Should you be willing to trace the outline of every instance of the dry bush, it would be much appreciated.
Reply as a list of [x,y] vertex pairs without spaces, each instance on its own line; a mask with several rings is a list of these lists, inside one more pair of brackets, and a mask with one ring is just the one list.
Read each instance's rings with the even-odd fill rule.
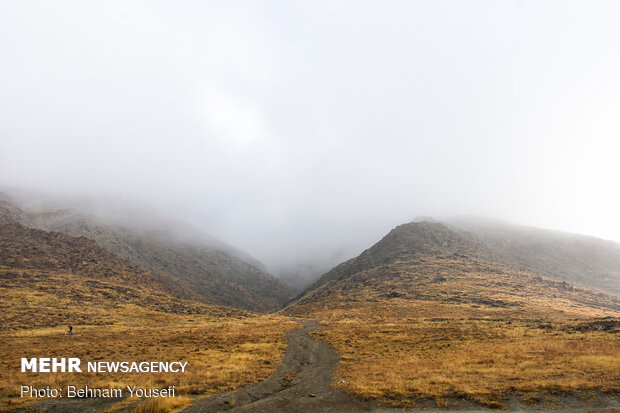
[[165,398],[157,398],[148,400],[140,405],[135,409],[135,413],[165,413],[173,411],[179,409],[188,405],[192,403],[192,399],[187,397],[167,397]]

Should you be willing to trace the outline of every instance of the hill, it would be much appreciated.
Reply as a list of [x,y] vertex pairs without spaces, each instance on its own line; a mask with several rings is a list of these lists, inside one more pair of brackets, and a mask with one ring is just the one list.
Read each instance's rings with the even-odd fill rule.
[[616,296],[585,288],[559,278],[551,278],[529,270],[474,234],[436,222],[415,222],[396,227],[381,240],[358,256],[339,265],[324,275],[307,291],[283,309],[282,314],[320,318],[326,327],[313,334],[328,341],[342,356],[331,384],[357,397],[399,407],[418,406],[472,410],[471,403],[488,407],[519,410],[553,405],[561,409],[581,404],[615,406],[620,392],[620,299]]
[[464,230],[476,241],[503,258],[517,268],[579,285],[606,293],[620,296],[620,244],[588,236],[541,229],[482,219],[459,219],[448,222],[452,228]]
[[180,298],[186,293],[179,289],[171,289],[156,276],[131,265],[97,245],[95,241],[82,237],[75,237],[56,232],[50,232],[26,227],[16,219],[22,216],[19,210],[0,206],[0,287],[2,291],[4,314],[0,328],[9,329],[43,326],[51,327],[71,323],[103,324],[110,323],[119,317],[126,319],[135,316],[135,311],[127,308],[139,307],[141,312],[160,311],[171,314],[242,314],[242,311],[212,306]]
[[[0,371],[0,411],[42,410],[32,405],[43,399],[20,396],[20,387],[25,382],[38,388],[78,385],[99,388],[128,385],[141,387],[174,385],[180,397],[174,399],[177,407],[191,403],[190,395],[213,394],[265,378],[274,371],[286,347],[285,331],[295,327],[294,323],[282,317],[252,313],[236,308],[217,306],[183,298],[188,292],[181,289],[173,290],[155,274],[142,270],[102,248],[92,239],[26,227],[20,222],[27,218],[23,211],[3,203],[0,207]],[[42,354],[54,357],[77,357],[83,360],[183,360],[189,364],[183,376],[163,373],[157,375],[108,373],[94,375],[19,373],[20,358],[41,357]],[[153,400],[82,400],[62,405],[63,400],[55,400],[48,408],[70,411],[87,410],[89,403],[98,406],[97,411],[127,409],[135,410],[141,402],[146,410]],[[66,334],[68,324],[74,325],[73,335]]]
[[473,234],[450,228],[444,224],[432,222],[415,222],[396,227],[381,240],[358,256],[341,264],[325,274],[302,295],[285,309],[285,313],[296,314],[311,313],[322,309],[345,308],[353,303],[365,303],[375,305],[383,301],[394,300],[410,306],[414,303],[438,317],[444,317],[447,311],[455,314],[477,316],[543,317],[551,314],[555,317],[578,317],[587,314],[605,315],[608,311],[614,314],[620,310],[620,298],[594,291],[524,269],[477,240]]
[[2,204],[6,211],[10,211],[14,218],[27,226],[93,240],[104,249],[135,266],[156,276],[158,282],[181,297],[210,304],[234,307],[252,311],[269,311],[287,301],[293,294],[293,290],[260,268],[260,263],[243,253],[190,227],[181,224],[151,220],[147,224],[135,225],[128,221],[115,220],[72,209],[46,209],[38,208],[24,211],[5,199]]

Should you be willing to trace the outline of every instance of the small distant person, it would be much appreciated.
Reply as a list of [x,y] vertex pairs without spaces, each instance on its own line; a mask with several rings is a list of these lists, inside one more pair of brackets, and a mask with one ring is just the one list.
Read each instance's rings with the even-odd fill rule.
[[73,326],[71,325],[69,325],[69,328],[68,335],[72,335],[73,334],[72,330],[73,332]]

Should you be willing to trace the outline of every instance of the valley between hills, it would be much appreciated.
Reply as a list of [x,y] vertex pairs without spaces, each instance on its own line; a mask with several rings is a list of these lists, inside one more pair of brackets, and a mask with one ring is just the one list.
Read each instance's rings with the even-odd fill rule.
[[[228,245],[188,229],[189,238],[162,227],[147,231],[73,210],[28,210],[3,194],[0,201],[0,411],[189,411],[325,411],[386,411],[417,410],[485,411],[490,410],[615,411],[620,409],[620,244],[594,238],[486,221],[420,221],[400,225],[359,255],[333,268],[303,292],[295,291],[265,271],[255,259]],[[43,353],[52,357],[78,357],[89,360],[180,360],[189,362],[186,374],[51,374],[18,372],[20,357],[39,357]],[[39,399],[19,397],[19,386],[26,383],[39,387],[78,384],[92,387],[175,386],[179,397],[166,399]],[[67,325],[74,325],[74,335],[67,335]]]

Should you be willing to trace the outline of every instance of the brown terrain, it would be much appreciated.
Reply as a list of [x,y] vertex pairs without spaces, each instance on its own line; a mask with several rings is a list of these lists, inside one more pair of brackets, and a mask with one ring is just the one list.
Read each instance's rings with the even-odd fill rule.
[[110,253],[145,272],[155,276],[160,284],[184,298],[212,304],[263,312],[275,309],[293,296],[293,290],[260,268],[261,264],[246,254],[189,226],[155,217],[143,225],[130,224],[131,218],[137,221],[139,217],[131,216],[124,220],[100,217],[94,214],[71,209],[46,208],[38,207],[25,210],[16,207],[0,194],[0,207],[12,212],[14,217],[25,226],[50,232],[66,234],[71,236],[88,238]]
[[526,406],[569,408],[576,406],[575,397],[595,401],[604,399],[617,408],[620,377],[620,300],[615,296],[523,269],[466,233],[435,222],[417,222],[399,226],[359,256],[338,266],[326,274],[308,291],[282,310],[282,314],[320,318],[326,328],[315,332],[313,336],[329,341],[342,356],[332,381],[333,385],[361,399],[380,401],[384,405],[412,408],[433,400],[437,408],[455,406],[455,401],[466,400],[491,408],[514,408],[514,400]]
[[51,327],[73,323],[103,324],[109,315],[100,313],[101,308],[112,310],[131,304],[150,309],[172,313],[220,313],[243,314],[243,310],[231,309],[222,310],[217,307],[181,299],[182,292],[169,289],[159,278],[128,263],[98,246],[96,242],[86,238],[28,228],[21,224],[6,211],[0,211],[0,230],[2,234],[0,241],[0,275],[4,312],[1,325],[1,329],[28,328],[43,326]]
[[[583,412],[620,410],[620,301],[613,286],[618,284],[616,243],[546,232],[536,233],[534,251],[528,252],[529,229],[478,229],[432,222],[417,222],[399,226],[362,254],[334,268],[275,314],[256,314],[247,309],[271,309],[291,294],[253,264],[229,252],[219,254],[203,245],[125,228],[64,212],[45,217],[19,209],[5,199],[0,206],[0,411],[153,411],[330,412],[425,410],[443,411],[542,410]],[[19,357],[35,357],[43,349],[52,356],[102,360],[185,360],[191,366],[185,375],[147,374],[61,375],[17,374]],[[92,386],[177,386],[180,397],[169,399],[86,399],[64,400],[19,398],[18,389],[24,381],[37,386],[77,383]],[[74,324],[75,335],[66,335],[67,324]],[[585,270],[589,273],[572,271],[575,261]],[[234,305],[247,298],[249,305]]]
[[[102,411],[113,406],[149,411],[151,405],[148,400],[96,400],[48,401],[19,397],[19,386],[25,384],[41,387],[78,384],[92,387],[155,386],[160,387],[175,385],[180,397],[168,402],[188,405],[191,396],[216,393],[265,378],[274,371],[286,347],[285,332],[295,327],[297,323],[284,317],[252,313],[242,309],[213,305],[185,298],[182,290],[171,289],[154,274],[137,267],[102,248],[91,239],[29,228],[20,223],[22,212],[16,207],[0,209],[0,411],[45,410],[83,411],[88,408]],[[20,357],[46,357],[78,357],[84,360],[180,360],[188,362],[188,371],[181,376],[172,374],[61,374],[19,373]],[[74,325],[74,335],[67,335],[68,324]]]
[[451,221],[448,225],[452,228],[465,234],[486,247],[515,267],[559,280],[577,284],[592,289],[620,296],[620,244],[588,236],[514,225],[502,222],[472,218]]

